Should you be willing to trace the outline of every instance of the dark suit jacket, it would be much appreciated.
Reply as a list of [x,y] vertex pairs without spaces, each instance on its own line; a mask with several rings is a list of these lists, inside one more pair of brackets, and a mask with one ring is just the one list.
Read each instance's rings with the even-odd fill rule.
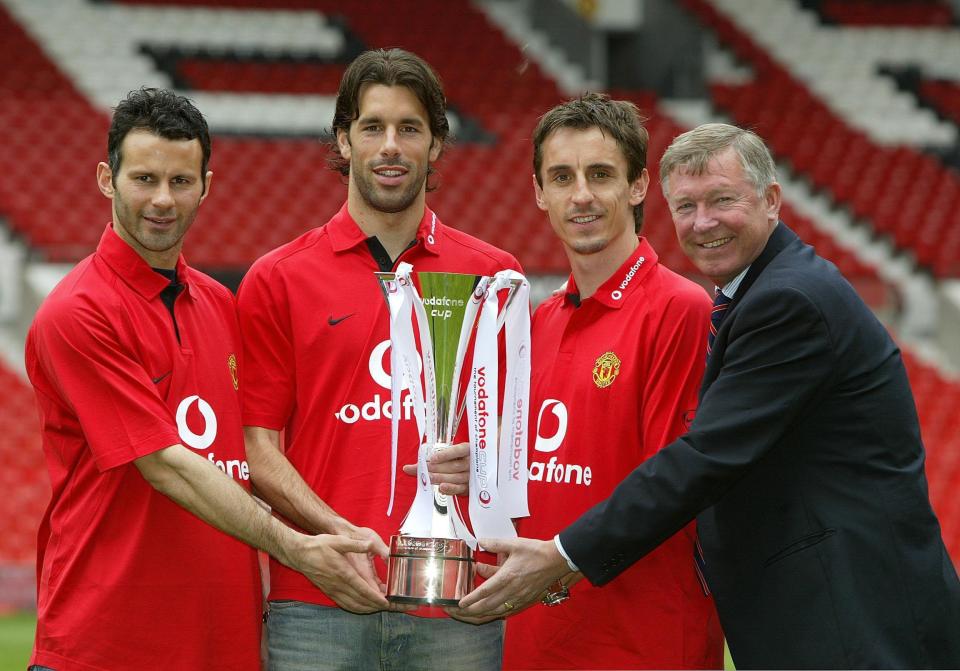
[[781,222],[743,281],[718,332],[704,378],[699,409],[690,431],[637,468],[606,501],[596,505],[560,535],[564,547],[592,584],[605,584],[696,516],[710,585],[737,667],[829,667],[960,668],[960,586],[929,501],[917,414],[899,351],[883,327],[833,265],[819,257]]

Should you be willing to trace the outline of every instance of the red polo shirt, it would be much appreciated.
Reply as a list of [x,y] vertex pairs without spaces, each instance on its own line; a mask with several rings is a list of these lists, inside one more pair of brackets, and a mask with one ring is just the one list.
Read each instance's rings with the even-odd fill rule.
[[[590,297],[579,302],[575,280],[570,276],[567,295],[551,297],[536,310],[532,325],[531,435],[529,497],[531,516],[520,520],[518,529],[521,536],[549,539],[594,504],[604,499],[636,466],[684,432],[692,419],[705,360],[705,347],[711,304],[705,290],[660,265],[654,249],[642,237],[637,251]],[[704,595],[694,571],[692,527],[677,534],[601,590],[582,580],[572,588],[572,599],[554,608],[537,605],[509,619],[506,630],[505,669],[722,668],[722,638],[712,600]]]
[[[367,238],[344,207],[325,225],[311,231],[259,259],[245,277],[237,297],[246,358],[243,376],[243,424],[285,431],[285,454],[297,471],[327,504],[354,524],[371,528],[385,538],[397,532],[414,496],[415,479],[398,474],[393,516],[387,517],[391,470],[389,313],[375,273],[383,269],[373,254]],[[426,208],[414,242],[396,261],[411,263],[415,272],[424,271],[469,273],[488,276],[504,269],[520,270],[514,257],[465,233],[446,227]],[[271,600],[288,599],[327,605],[336,604],[300,574],[271,561]],[[407,390],[402,395],[398,464],[415,463],[418,446],[412,401]]]
[[62,671],[134,669],[259,669],[260,613],[259,576],[255,550],[213,528],[157,491],[143,479],[133,460],[179,442],[213,462],[249,489],[240,418],[237,380],[241,349],[233,299],[224,287],[178,260],[177,277],[185,287],[174,303],[179,342],[170,312],[159,296],[171,282],[153,270],[108,226],[95,253],[78,264],[51,293],[37,313],[26,342],[26,367],[37,396],[52,494],[38,537],[38,625],[32,662]]

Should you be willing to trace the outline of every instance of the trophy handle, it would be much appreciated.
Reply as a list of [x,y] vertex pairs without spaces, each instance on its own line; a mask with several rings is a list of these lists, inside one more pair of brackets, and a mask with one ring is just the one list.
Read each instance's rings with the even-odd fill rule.
[[508,293],[503,308],[498,316],[497,325],[497,332],[499,333],[502,329],[505,322],[508,311],[516,296],[518,289],[523,285],[523,280],[518,278],[509,279]]
[[[508,292],[502,309],[498,314],[496,327],[498,335],[504,326],[508,310],[512,304],[517,294],[518,289],[523,285],[523,279],[519,278],[511,278],[505,290]],[[467,400],[465,393],[456,410],[456,414],[452,416],[451,424],[454,429],[454,435],[458,425],[464,414]],[[476,328],[475,322],[472,328]]]

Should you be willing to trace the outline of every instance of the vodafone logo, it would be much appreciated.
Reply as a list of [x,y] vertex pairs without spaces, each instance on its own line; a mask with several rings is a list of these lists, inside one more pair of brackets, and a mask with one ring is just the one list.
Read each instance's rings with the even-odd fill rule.
[[[563,402],[555,399],[545,399],[538,414],[537,427],[537,435],[534,450],[541,452],[554,452],[560,447],[566,435],[568,420],[567,409]],[[542,429],[544,415],[547,411],[551,412],[557,420],[558,425],[556,430],[551,436],[543,436]]]
[[435,244],[435,238],[437,219],[435,212],[432,217],[431,222],[430,231],[427,237],[428,244],[433,245]]
[[[208,402],[196,395],[192,395],[183,399],[177,407],[176,420],[179,437],[184,444],[196,450],[207,450],[214,442],[217,436],[218,426],[216,414]],[[234,480],[250,480],[248,461],[240,459],[229,459],[219,458],[213,452],[209,452],[206,459]],[[201,434],[195,433],[188,425],[188,415],[194,403],[203,421],[204,430]]]
[[645,257],[641,256],[638,259],[628,271],[617,289],[611,292],[611,298],[614,300],[620,300],[623,296],[623,292],[631,282],[636,273],[645,261]]
[[[558,461],[557,455],[551,455],[547,461],[539,461],[536,457],[532,457],[529,466],[529,481],[560,486],[591,486],[593,474],[590,464],[565,463]],[[534,448],[536,452],[551,453],[559,449],[565,440],[568,426],[568,412],[564,403],[556,399],[544,399],[537,420],[537,435]],[[551,429],[554,419],[556,423],[555,430],[550,431],[550,435],[543,435],[545,429]],[[577,452],[575,443],[572,451]],[[570,453],[569,449],[564,453]]]
[[[359,421],[375,421],[392,418],[392,404],[389,393],[385,394],[375,393],[371,399],[358,403],[346,403],[334,414],[337,419],[347,424],[353,424]],[[386,390],[391,390],[391,376],[386,370],[385,362],[390,363],[388,354],[391,344],[389,340],[384,340],[375,346],[371,352],[368,362],[368,370],[371,377],[376,384]],[[413,396],[408,392],[402,398],[401,419],[408,420],[413,419]],[[410,381],[405,373],[401,385],[401,390],[410,390]],[[418,372],[422,370],[422,361],[418,354],[417,359]]]
[[[390,349],[391,344],[389,340],[384,340],[377,345],[371,353],[368,363],[368,369],[373,380],[380,386],[389,390],[391,387],[391,376],[386,372],[384,364],[384,357]],[[410,382],[405,373],[401,385],[401,390],[410,389]],[[418,356],[417,360],[418,366],[418,371],[422,373],[422,361]]]
[[[196,395],[192,395],[183,399],[178,406],[176,413],[176,421],[179,435],[182,441],[190,447],[199,450],[205,450],[211,446],[216,438],[218,428],[216,415],[208,402]],[[194,433],[187,424],[187,413],[195,401],[197,404],[197,408],[204,421],[204,430],[202,434]]]

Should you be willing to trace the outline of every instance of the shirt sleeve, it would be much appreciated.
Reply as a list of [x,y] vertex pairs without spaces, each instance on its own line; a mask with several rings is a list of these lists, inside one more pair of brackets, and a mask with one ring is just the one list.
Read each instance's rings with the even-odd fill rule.
[[256,426],[279,431],[285,426],[292,410],[295,381],[294,349],[289,324],[289,304],[284,288],[271,269],[255,264],[244,279],[238,291],[237,305],[244,356],[243,366],[240,370],[240,383],[243,425]]
[[134,349],[120,337],[115,328],[97,306],[56,304],[41,312],[33,328],[37,364],[64,410],[75,415],[98,468],[102,471],[128,463],[138,458],[180,442],[173,416]]

